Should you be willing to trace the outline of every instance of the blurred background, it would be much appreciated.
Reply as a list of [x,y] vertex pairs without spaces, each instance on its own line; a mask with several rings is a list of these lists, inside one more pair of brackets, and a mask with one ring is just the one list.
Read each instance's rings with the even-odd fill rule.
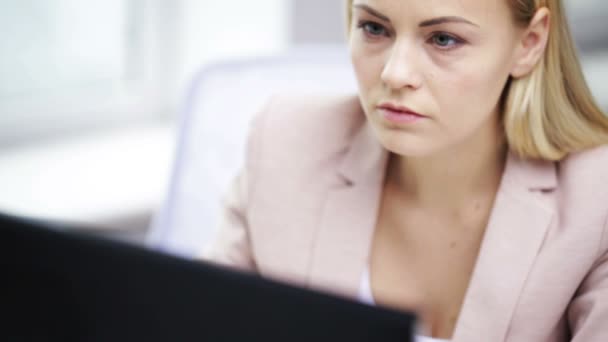
[[[0,0],[0,211],[80,223],[92,233],[137,243],[142,242],[154,214],[161,204],[167,190],[177,139],[177,126],[189,86],[200,70],[219,61],[279,55],[302,45],[345,45],[343,0]],[[573,31],[581,54],[586,76],[594,93],[604,108],[608,107],[608,2],[603,0],[566,0]]]

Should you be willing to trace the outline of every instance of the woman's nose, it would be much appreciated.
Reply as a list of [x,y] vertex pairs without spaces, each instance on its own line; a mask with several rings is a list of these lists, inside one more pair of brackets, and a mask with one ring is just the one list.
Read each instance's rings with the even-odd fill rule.
[[418,89],[422,84],[422,79],[420,71],[417,66],[415,49],[406,43],[395,44],[390,51],[382,72],[381,78],[385,85],[392,90],[396,90],[404,88]]

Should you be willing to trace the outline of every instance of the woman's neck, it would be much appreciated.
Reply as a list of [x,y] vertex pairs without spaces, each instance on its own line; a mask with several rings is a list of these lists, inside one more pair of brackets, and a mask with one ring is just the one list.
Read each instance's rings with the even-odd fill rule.
[[480,197],[494,196],[497,190],[501,180],[507,153],[506,142],[499,129],[497,132],[488,132],[484,135],[445,150],[431,156],[419,157],[410,157],[395,155],[391,156],[387,173],[387,186],[391,186],[401,194],[406,196],[409,202],[421,207],[454,210],[462,206],[464,201]]

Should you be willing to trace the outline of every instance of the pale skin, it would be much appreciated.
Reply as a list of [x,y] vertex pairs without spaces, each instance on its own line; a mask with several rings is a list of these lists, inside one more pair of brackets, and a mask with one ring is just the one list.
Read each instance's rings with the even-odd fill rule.
[[[370,269],[372,292],[377,304],[417,311],[421,316],[425,335],[447,339],[452,337],[502,175],[506,154],[506,143],[500,121],[500,98],[509,77],[522,77],[529,74],[542,57],[547,43],[551,13],[545,8],[538,9],[529,25],[519,25],[514,21],[507,0],[355,0],[352,7],[353,17],[349,42],[353,64],[359,85],[361,104],[378,140],[391,153],[371,252]],[[396,123],[386,119],[376,106],[387,102],[406,107],[426,117],[413,123]]]

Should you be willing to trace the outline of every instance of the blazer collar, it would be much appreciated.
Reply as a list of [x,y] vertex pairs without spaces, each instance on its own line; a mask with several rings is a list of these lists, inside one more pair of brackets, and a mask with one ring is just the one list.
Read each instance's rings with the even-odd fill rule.
[[508,329],[519,298],[550,226],[556,216],[555,193],[557,182],[556,164],[548,161],[535,161],[522,159],[511,153],[507,158],[507,162],[486,230],[453,337],[453,342],[488,341],[504,341],[507,337]]
[[556,163],[549,161],[531,159],[523,159],[518,157],[515,153],[511,152],[508,154],[506,166],[503,176],[503,180],[517,184],[531,191],[549,191],[554,190],[557,186],[557,176]]
[[[503,341],[507,336],[508,329],[520,295],[552,221],[555,217],[554,190],[557,185],[556,163],[523,159],[510,152],[490,217],[453,337],[453,342],[490,341]],[[338,168],[338,175],[344,180],[343,185],[328,190],[312,253],[308,281],[310,286],[327,290],[352,298],[357,296],[363,271],[367,264],[379,207],[388,153],[375,138],[369,124],[363,122]]]
[[[379,142],[375,136],[369,123],[364,121],[359,130],[354,137],[352,142],[338,169],[338,173],[349,183],[356,183],[361,182],[368,183],[377,181],[379,177],[383,177],[386,164],[388,157],[388,152]],[[363,112],[361,116],[365,119]]]
[[376,222],[388,154],[373,135],[362,111],[359,106],[361,123],[337,168],[337,175],[341,180],[338,186],[328,189],[313,246],[307,282],[309,286],[353,298],[357,296],[362,273],[367,264],[374,230]]

